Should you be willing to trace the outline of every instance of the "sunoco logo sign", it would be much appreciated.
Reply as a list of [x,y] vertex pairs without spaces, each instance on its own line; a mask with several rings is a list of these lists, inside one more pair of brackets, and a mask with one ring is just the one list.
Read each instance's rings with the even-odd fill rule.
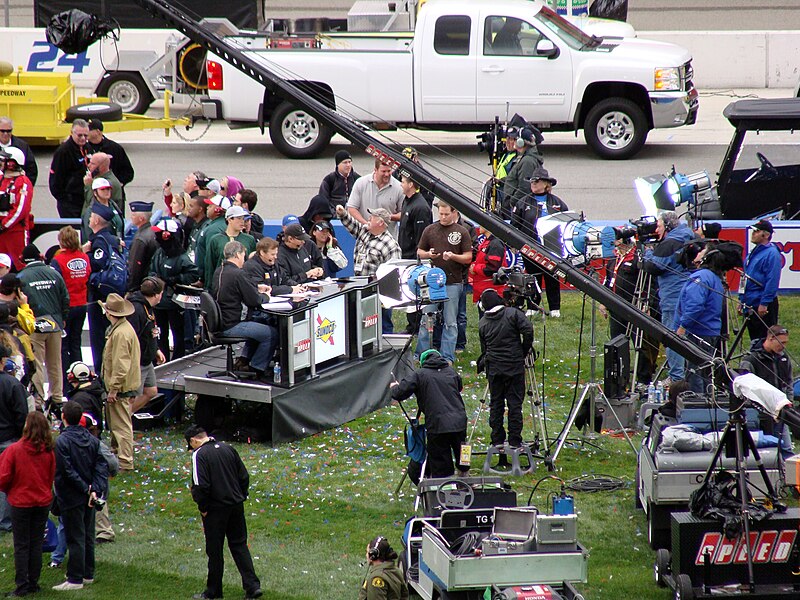
[[[797,530],[770,531],[750,532],[750,547],[753,553],[753,563],[787,563],[797,535]],[[736,539],[726,539],[722,533],[711,532],[705,534],[701,542],[695,561],[695,565],[704,565],[704,555],[709,554],[711,563],[719,565],[728,564],[743,564],[747,562],[747,546],[744,542],[744,535]]]
[[334,344],[333,334],[336,328],[336,324],[335,321],[330,321],[327,317],[323,318],[319,315],[317,315],[317,321],[318,325],[316,329],[316,339],[320,340],[324,343]]

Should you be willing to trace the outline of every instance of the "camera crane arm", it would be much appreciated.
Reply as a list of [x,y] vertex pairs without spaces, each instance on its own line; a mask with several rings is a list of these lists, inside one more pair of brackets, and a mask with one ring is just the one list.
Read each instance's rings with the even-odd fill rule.
[[[134,0],[155,17],[160,18],[198,44],[222,58],[264,86],[268,93],[275,93],[301,107],[372,156],[379,158],[386,164],[404,169],[421,185],[458,210],[466,217],[489,230],[511,247],[518,248],[524,256],[558,279],[569,283],[635,325],[652,333],[658,341],[694,363],[705,364],[712,360],[711,356],[664,326],[660,322],[641,312],[565,260],[547,250],[544,246],[493,215],[483,211],[479,205],[431,174],[425,169],[370,135],[363,126],[336,112],[299,87],[286,81],[271,71],[266,61],[233,45],[183,13],[166,0]],[[732,379],[736,374],[730,373]]]

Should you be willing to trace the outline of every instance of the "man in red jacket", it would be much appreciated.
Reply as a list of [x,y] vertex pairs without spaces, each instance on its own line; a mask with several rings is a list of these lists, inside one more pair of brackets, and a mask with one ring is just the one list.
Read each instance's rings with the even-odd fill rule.
[[3,176],[0,182],[0,252],[8,254],[13,260],[18,271],[24,267],[21,257],[22,250],[29,242],[29,233],[32,226],[33,219],[30,213],[33,194],[33,185],[23,170],[25,159],[24,153],[20,149],[13,147],[8,147],[0,153],[2,162]]

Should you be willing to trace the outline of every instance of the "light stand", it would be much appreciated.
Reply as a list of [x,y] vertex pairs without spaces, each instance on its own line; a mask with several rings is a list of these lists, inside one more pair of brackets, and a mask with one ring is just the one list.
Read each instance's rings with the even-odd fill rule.
[[[589,417],[589,432],[582,435],[583,442],[596,439],[595,426],[595,406],[598,395],[604,400],[606,405],[618,423],[621,423],[611,403],[604,393],[601,386],[596,380],[596,357],[597,353],[596,332],[596,324],[597,302],[593,297],[591,303],[590,330],[590,374],[589,381],[585,383],[580,397],[573,407],[571,412],[555,443],[555,448],[550,457],[544,460],[549,470],[554,470],[557,458],[567,440],[570,431],[584,403],[588,401]],[[636,448],[627,432],[623,426],[622,432],[633,452],[637,452]]]

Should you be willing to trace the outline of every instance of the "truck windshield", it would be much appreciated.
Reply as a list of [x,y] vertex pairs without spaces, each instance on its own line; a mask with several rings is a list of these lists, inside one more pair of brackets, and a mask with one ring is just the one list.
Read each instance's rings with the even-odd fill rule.
[[549,29],[572,48],[576,50],[581,50],[594,48],[600,44],[600,38],[588,35],[579,28],[566,20],[548,7],[542,7],[536,17]]

